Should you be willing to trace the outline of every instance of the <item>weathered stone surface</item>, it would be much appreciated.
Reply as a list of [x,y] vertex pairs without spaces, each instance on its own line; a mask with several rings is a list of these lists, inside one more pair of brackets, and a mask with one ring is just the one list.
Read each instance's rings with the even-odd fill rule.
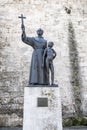
[[[65,0],[43,0],[45,1],[39,0],[1,0],[0,3],[0,66],[0,110],[0,114],[2,115],[7,113],[8,117],[14,113],[18,116],[22,117],[23,101],[23,92],[24,86],[28,84],[29,71],[30,65],[31,60],[32,48],[22,43],[21,38],[21,21],[17,18],[22,12],[27,18],[25,21],[26,33],[30,36],[34,36],[36,35],[35,31],[40,27],[44,29],[44,37],[49,41],[53,40],[55,44],[54,47],[57,53],[57,57],[54,62],[55,72],[55,83],[57,82],[61,89],[61,94],[63,113],[63,117],[77,116],[82,113],[83,116],[87,116],[87,38],[86,34],[87,30],[87,1],[85,0],[76,1],[72,0],[69,1]],[[3,119],[3,124],[7,126],[5,119]],[[72,29],[69,28],[69,23],[72,23]],[[17,119],[20,120],[22,118]],[[74,34],[73,32],[74,29]],[[18,126],[18,121],[17,124]]]
[[[38,88],[34,86],[32,88],[30,87],[25,87],[24,96],[24,111],[23,126],[23,130],[31,130],[36,129],[36,130],[40,129],[45,130],[43,129],[51,130],[49,129],[56,130],[62,130],[62,118],[61,105],[60,88],[58,87],[51,87],[47,86],[45,87],[39,86]],[[46,106],[43,104],[46,102],[42,101],[41,106],[39,105],[38,107],[38,97],[41,101],[41,99],[48,99],[47,102],[48,102]]]
[[0,124],[1,128],[3,126],[22,126],[23,122],[23,119],[18,116],[18,115],[14,113],[10,115],[6,114],[2,114],[2,116],[0,113]]
[[71,118],[67,118],[63,119],[63,126],[87,126],[87,117],[69,117]]

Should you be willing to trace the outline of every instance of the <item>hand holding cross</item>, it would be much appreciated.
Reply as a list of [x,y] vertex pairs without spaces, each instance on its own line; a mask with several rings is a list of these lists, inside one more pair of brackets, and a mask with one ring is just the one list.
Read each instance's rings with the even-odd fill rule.
[[25,30],[25,28],[23,19],[26,19],[26,17],[23,17],[23,14],[20,14],[22,15],[17,18],[21,18],[22,23],[21,26],[23,33]]

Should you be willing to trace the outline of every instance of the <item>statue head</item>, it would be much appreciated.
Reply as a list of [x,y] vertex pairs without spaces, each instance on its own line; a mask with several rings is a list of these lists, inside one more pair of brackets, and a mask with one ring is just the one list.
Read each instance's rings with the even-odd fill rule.
[[53,47],[54,43],[51,41],[49,42],[48,43],[48,47],[51,47],[49,48]]
[[37,35],[39,36],[42,36],[44,32],[40,27],[37,31]]

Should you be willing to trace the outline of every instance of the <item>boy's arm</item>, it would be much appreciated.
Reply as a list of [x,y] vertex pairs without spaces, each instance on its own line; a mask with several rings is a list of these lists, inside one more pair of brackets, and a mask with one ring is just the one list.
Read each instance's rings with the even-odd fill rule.
[[55,58],[57,54],[54,49],[52,49],[54,54],[54,57],[52,58]]

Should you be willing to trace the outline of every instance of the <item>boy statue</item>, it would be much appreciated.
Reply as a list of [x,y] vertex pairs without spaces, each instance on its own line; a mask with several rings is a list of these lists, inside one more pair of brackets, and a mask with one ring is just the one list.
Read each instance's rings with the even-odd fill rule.
[[[51,40],[48,44],[48,46],[49,47],[45,48],[43,56],[43,62],[42,67],[46,66],[47,73],[46,77],[47,76],[48,82],[49,82],[49,68],[51,72],[51,85],[55,84],[54,83],[54,69],[53,60],[56,56],[56,52],[55,52],[53,48],[52,50],[52,48],[54,44]],[[49,83],[48,83],[48,84],[49,84]]]

